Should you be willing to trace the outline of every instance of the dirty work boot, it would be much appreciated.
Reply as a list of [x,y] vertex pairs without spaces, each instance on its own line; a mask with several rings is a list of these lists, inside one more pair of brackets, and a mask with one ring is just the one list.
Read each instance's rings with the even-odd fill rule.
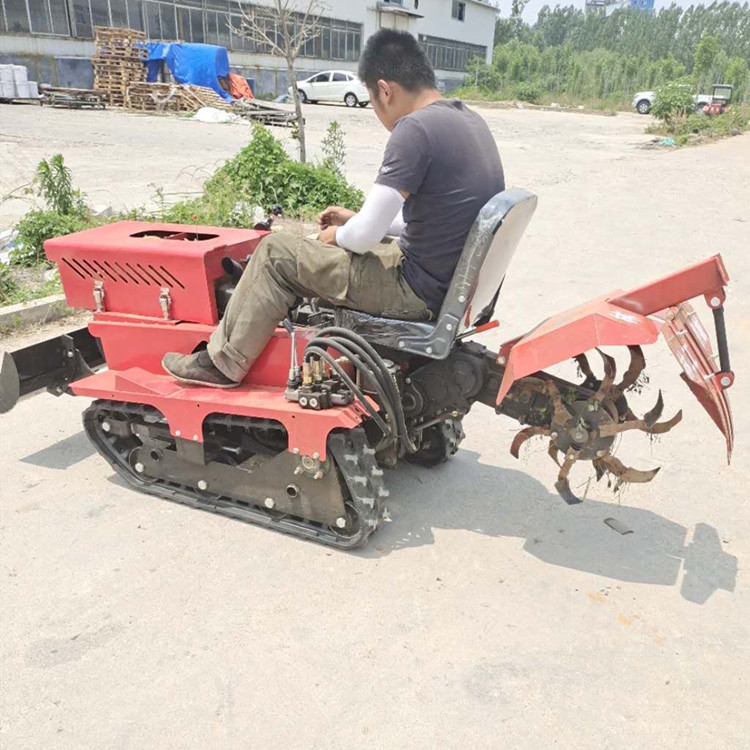
[[178,353],[166,353],[162,360],[162,366],[165,371],[178,381],[182,383],[227,389],[237,387],[240,383],[233,381],[223,374],[213,363],[207,351],[203,350],[186,356]]

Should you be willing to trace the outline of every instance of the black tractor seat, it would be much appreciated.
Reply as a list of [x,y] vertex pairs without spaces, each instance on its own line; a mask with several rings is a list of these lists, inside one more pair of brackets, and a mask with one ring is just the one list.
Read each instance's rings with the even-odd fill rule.
[[335,312],[335,324],[360,334],[373,344],[441,360],[448,356],[457,335],[489,321],[492,317],[502,283],[514,253],[537,205],[537,197],[523,190],[511,189],[495,195],[481,209],[470,231],[446,296],[437,319],[433,322],[420,322],[378,317],[359,311],[338,307]]

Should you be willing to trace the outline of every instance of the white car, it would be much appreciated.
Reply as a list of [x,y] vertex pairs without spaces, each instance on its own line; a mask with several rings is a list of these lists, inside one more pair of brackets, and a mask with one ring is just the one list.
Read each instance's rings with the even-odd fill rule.
[[[642,91],[635,94],[633,99],[632,106],[641,114],[646,115],[650,112],[654,99],[655,91]],[[711,103],[711,97],[707,95],[693,95],[693,99],[696,109],[701,110],[707,104]]]
[[[313,75],[304,80],[296,82],[300,97],[301,103],[316,103],[320,101],[333,102],[343,102],[349,107],[366,107],[370,99],[366,86],[353,73],[346,71],[324,71]],[[288,89],[288,95],[292,96],[293,91],[291,85]]]

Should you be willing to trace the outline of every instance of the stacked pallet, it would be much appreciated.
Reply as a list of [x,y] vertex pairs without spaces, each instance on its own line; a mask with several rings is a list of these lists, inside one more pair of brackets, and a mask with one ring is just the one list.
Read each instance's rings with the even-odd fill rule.
[[211,107],[228,111],[232,107],[221,96],[211,89],[199,86],[168,83],[138,83],[129,85],[127,96],[127,107],[141,111],[174,112],[187,112],[196,111],[203,107]]
[[107,92],[110,105],[117,106],[126,106],[127,89],[132,85],[145,81],[146,75],[145,61],[147,56],[147,51],[145,46],[146,34],[140,31],[122,28],[95,27],[96,54],[92,59],[95,77],[93,88]]

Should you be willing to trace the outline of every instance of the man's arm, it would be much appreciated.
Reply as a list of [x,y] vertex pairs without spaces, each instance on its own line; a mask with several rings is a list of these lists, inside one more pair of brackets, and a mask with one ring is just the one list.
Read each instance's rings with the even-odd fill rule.
[[[376,183],[372,189],[360,211],[338,227],[330,226],[320,231],[319,240],[326,243],[336,245],[355,253],[363,253],[371,250],[388,234],[396,230],[403,231],[403,218],[399,224],[396,220],[401,214],[401,209],[408,194],[403,194],[398,190]],[[321,219],[328,213],[323,211]]]

